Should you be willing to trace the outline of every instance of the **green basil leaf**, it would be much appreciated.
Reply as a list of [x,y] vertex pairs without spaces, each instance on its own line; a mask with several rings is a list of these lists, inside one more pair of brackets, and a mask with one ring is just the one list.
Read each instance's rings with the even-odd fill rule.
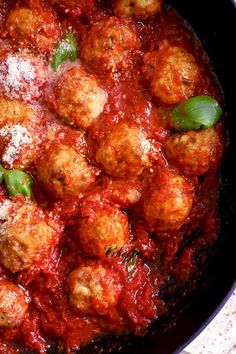
[[2,183],[4,174],[4,169],[0,164],[0,185]]
[[75,37],[71,34],[67,34],[62,40],[62,41],[58,43],[56,47],[56,51],[52,59],[52,61],[51,66],[54,71],[58,71],[57,70],[62,63],[68,60],[72,62],[76,60],[77,58],[77,42]]
[[4,170],[3,177],[4,180],[9,193],[11,195],[15,197],[17,194],[21,194],[29,198],[32,194],[31,187],[32,189],[33,182],[32,178],[26,173],[20,170]]
[[172,111],[172,120],[171,122],[177,131],[196,130],[202,128],[206,129],[213,127],[215,123],[219,120],[222,114],[222,109],[219,104],[213,97],[200,95],[189,99],[181,103],[176,107]]

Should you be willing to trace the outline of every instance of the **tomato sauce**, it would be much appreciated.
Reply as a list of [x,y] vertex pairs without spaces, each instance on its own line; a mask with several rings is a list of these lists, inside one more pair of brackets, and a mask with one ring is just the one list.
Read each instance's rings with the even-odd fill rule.
[[[80,197],[57,199],[43,189],[37,179],[37,170],[34,164],[27,166],[26,171],[34,177],[33,195],[38,205],[59,217],[61,231],[60,242],[51,255],[30,268],[14,274],[0,266],[0,278],[12,280],[26,289],[29,299],[29,306],[25,319],[18,328],[8,329],[0,329],[0,353],[19,353],[24,349],[43,354],[51,343],[56,343],[69,354],[103,333],[126,334],[132,332],[138,335],[144,335],[151,323],[170,310],[169,303],[159,293],[173,279],[177,284],[186,283],[186,294],[194,288],[195,280],[200,277],[209,252],[217,239],[217,198],[218,170],[224,146],[223,123],[219,122],[216,127],[221,139],[217,147],[217,158],[207,173],[202,178],[195,176],[185,176],[195,189],[193,206],[186,223],[176,232],[166,231],[156,232],[148,227],[142,213],[145,196],[150,193],[149,187],[157,171],[172,165],[163,152],[163,147],[171,134],[168,124],[168,116],[170,107],[153,98],[142,71],[143,57],[145,53],[154,51],[163,40],[167,40],[171,45],[181,46],[194,55],[201,69],[200,79],[195,94],[210,95],[222,103],[222,95],[219,84],[212,71],[208,59],[195,35],[172,8],[168,8],[145,20],[132,21],[132,26],[137,33],[141,44],[140,48],[134,52],[132,62],[127,69],[115,75],[101,72],[98,76],[102,86],[109,94],[104,110],[100,118],[87,133],[62,124],[52,112],[48,98],[53,92],[54,83],[62,73],[80,63],[80,57],[75,63],[64,63],[56,74],[50,68],[50,55],[44,53],[40,54],[48,68],[48,83],[44,87],[43,96],[34,103],[43,115],[43,131],[39,154],[43,155],[52,144],[58,143],[71,146],[97,168],[97,176],[95,181]],[[146,169],[138,180],[124,180],[110,177],[105,174],[95,160],[95,154],[99,145],[125,116],[130,121],[134,121],[145,130],[152,144],[151,156],[153,163],[151,168]],[[91,262],[95,266],[104,263],[112,267],[119,276],[122,288],[117,305],[104,316],[94,314],[84,315],[77,313],[68,301],[68,291],[67,278],[70,272],[81,265],[85,265]],[[83,215],[89,217],[101,207],[108,208],[110,204],[117,205],[128,215],[131,235],[130,241],[121,250],[117,249],[107,253],[104,259],[89,257],[82,251],[74,234],[77,227],[77,220]],[[77,38],[79,47],[92,23],[111,14],[111,10],[106,7],[103,1],[99,1],[92,11],[77,9],[64,14],[64,9],[55,3],[54,7],[61,24],[62,33],[69,27]],[[1,48],[15,46],[11,41],[4,25],[8,13],[14,5],[11,1],[1,0],[0,13]],[[142,194],[138,202],[130,206],[127,197],[130,185],[135,187],[137,194]],[[137,248],[140,253],[133,268],[124,261],[128,253]],[[1,185],[1,198],[7,197],[5,187]],[[127,277],[127,266],[132,270]],[[0,57],[4,54],[1,49]]]

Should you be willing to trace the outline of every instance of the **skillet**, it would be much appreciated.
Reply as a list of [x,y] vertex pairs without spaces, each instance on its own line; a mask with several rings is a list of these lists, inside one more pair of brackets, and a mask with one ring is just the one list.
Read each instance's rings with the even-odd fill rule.
[[165,6],[173,6],[177,11],[193,28],[202,43],[205,50],[211,59],[212,64],[221,84],[224,93],[226,116],[226,126],[229,143],[223,161],[220,173],[219,196],[219,208],[218,213],[220,222],[219,239],[214,255],[210,260],[206,274],[201,284],[201,290],[197,291],[184,300],[184,304],[180,302],[176,309],[176,313],[173,313],[166,318],[153,325],[146,336],[142,338],[123,338],[105,337],[89,345],[80,352],[88,354],[106,352],[129,354],[179,354],[185,346],[195,338],[215,316],[227,300],[236,286],[236,269],[235,265],[236,235],[236,143],[235,135],[236,129],[236,110],[234,85],[236,81],[235,69],[236,61],[235,41],[236,27],[236,3],[232,0],[217,1],[203,0],[194,1],[184,0],[172,0]]
[[[186,0],[177,0],[170,3],[194,28],[212,61],[213,67],[220,80],[225,96],[226,109],[228,113],[227,120],[227,128],[229,136],[229,145],[223,163],[221,171],[221,179],[219,189],[219,209],[220,229],[219,241],[214,256],[210,261],[206,276],[201,291],[196,292],[189,297],[188,302],[189,306],[180,302],[177,307],[175,313],[153,325],[147,335],[142,338],[116,338],[106,336],[82,349],[81,353],[110,352],[115,347],[112,353],[159,354],[179,353],[186,341],[191,341],[205,324],[209,322],[230,294],[235,285],[236,272],[234,262],[235,238],[234,234],[236,219],[236,190],[235,179],[236,169],[234,169],[236,142],[234,138],[235,124],[235,109],[233,93],[235,56],[233,50],[235,25],[234,24],[236,15],[233,4],[228,0],[217,3],[205,2],[201,0],[193,3]],[[59,353],[58,349],[51,348],[50,352]],[[181,314],[177,315],[181,309]]]

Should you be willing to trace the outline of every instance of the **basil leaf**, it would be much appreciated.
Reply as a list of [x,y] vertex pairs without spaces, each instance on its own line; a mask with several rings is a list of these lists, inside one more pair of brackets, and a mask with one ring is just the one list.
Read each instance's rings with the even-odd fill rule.
[[58,43],[56,47],[56,51],[52,59],[52,61],[51,66],[54,71],[58,71],[57,70],[62,63],[68,60],[72,62],[76,60],[77,58],[77,42],[75,37],[71,34],[67,34],[62,40],[62,41]]
[[0,164],[0,185],[2,183],[4,174],[4,169]]
[[9,194],[15,197],[17,194],[21,194],[29,198],[32,194],[31,187],[32,189],[33,182],[32,178],[26,173],[20,170],[4,170],[3,177],[5,183]]
[[172,111],[172,120],[171,122],[177,131],[196,130],[202,128],[206,129],[213,127],[215,123],[219,120],[222,114],[222,109],[219,104],[213,97],[200,95],[189,99],[181,103],[176,107]]

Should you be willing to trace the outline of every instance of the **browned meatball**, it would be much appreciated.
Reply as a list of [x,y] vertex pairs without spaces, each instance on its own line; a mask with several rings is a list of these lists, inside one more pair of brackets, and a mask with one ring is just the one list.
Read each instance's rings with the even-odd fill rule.
[[118,208],[110,206],[102,208],[104,209],[94,210],[89,217],[84,217],[80,220],[76,229],[76,234],[78,234],[80,240],[80,244],[83,250],[88,254],[94,256],[99,256],[104,257],[108,248],[114,246],[120,249],[124,244],[128,242],[129,238],[129,228],[128,219],[126,215],[121,212]]
[[27,45],[31,44],[35,47],[41,52],[50,52],[55,44],[59,38],[60,34],[59,24],[54,15],[50,10],[43,9],[39,9],[19,8],[17,7],[11,11],[7,20],[6,26],[9,33],[13,40],[20,44]]
[[90,65],[96,72],[107,71],[115,72],[124,69],[128,64],[131,52],[139,47],[139,41],[137,35],[129,24],[124,20],[114,17],[106,18],[94,24],[82,44],[82,57],[88,65]]
[[25,123],[27,124],[28,122],[37,118],[37,112],[33,105],[27,104],[22,102],[18,100],[13,99],[13,100],[3,97],[0,96],[0,127],[2,127],[9,124],[20,124]]
[[95,77],[84,70],[81,65],[71,69],[61,76],[55,90],[54,106],[55,110],[65,123],[86,129],[90,127],[99,116],[103,109],[107,99],[107,93],[100,87],[98,82]]
[[195,90],[199,77],[199,68],[193,55],[188,52],[183,48],[171,45],[167,43],[163,43],[160,47],[160,49],[154,52],[146,54],[144,58],[144,65],[143,70],[150,83],[151,91],[162,103],[171,105],[176,104],[194,95]]
[[24,169],[28,168],[33,162],[40,154],[40,147],[43,141],[43,128],[38,125],[31,125],[27,129],[25,125],[23,126],[17,124],[15,125],[7,126],[0,129],[0,156],[2,163],[5,168]]
[[133,177],[141,175],[144,169],[151,166],[150,156],[151,149],[151,145],[144,131],[138,126],[130,122],[121,122],[116,125],[108,136],[103,140],[98,149],[96,155],[96,161],[102,166],[106,173],[113,176],[122,178]]
[[45,138],[45,128],[43,124],[43,118],[35,108],[34,106],[15,100],[11,100],[0,97],[0,158],[4,167],[7,168],[26,169],[39,155],[41,145]]
[[193,198],[193,186],[181,176],[173,172],[164,170],[158,172],[158,173],[151,185],[144,202],[144,215],[151,229],[158,231],[177,231],[186,221],[192,206]]
[[94,182],[97,171],[98,170],[89,165],[85,158],[78,153],[71,147],[64,145],[58,144],[52,146],[41,158],[37,164],[37,176],[39,180],[49,192],[50,192],[56,197],[62,198],[70,196],[74,197],[78,196]]
[[9,199],[4,196],[0,201],[0,223],[7,220],[9,216],[9,212],[10,214],[13,209],[14,203]]
[[20,325],[23,320],[28,307],[27,300],[23,290],[18,286],[11,282],[6,280],[0,280],[0,328],[10,328],[15,327]]
[[216,158],[216,150],[219,143],[219,137],[216,131],[212,127],[211,129],[192,131],[172,135],[167,142],[166,149],[167,155],[170,159],[184,174],[195,175],[201,175],[205,173],[210,167],[214,162]]
[[29,202],[20,206],[17,206],[13,209],[5,222],[0,225],[0,258],[3,265],[13,273],[30,268],[35,263],[39,261],[46,256],[53,250],[58,239],[58,227],[55,220],[47,217],[43,211],[31,202]]
[[115,0],[113,4],[113,9],[115,14],[119,16],[131,16],[133,15],[138,18],[146,18],[152,15],[161,9],[162,1],[163,0]]
[[70,273],[68,278],[69,292],[70,290],[69,297],[70,301],[74,308],[85,314],[95,314],[106,315],[110,310],[116,306],[121,291],[118,274],[107,267],[95,264],[90,265],[82,265]]

